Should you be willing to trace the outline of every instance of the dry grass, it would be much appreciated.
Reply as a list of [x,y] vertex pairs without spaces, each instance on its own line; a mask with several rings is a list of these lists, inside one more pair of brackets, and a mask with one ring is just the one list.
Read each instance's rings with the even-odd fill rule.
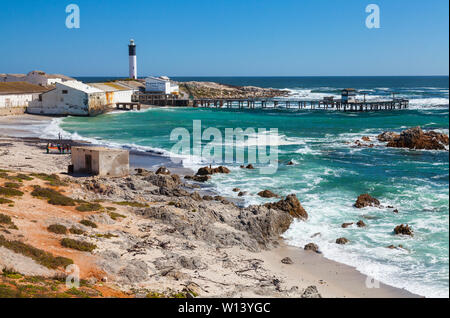
[[87,242],[85,242],[68,238],[65,238],[61,240],[61,246],[81,251],[91,252],[98,247],[94,244]]

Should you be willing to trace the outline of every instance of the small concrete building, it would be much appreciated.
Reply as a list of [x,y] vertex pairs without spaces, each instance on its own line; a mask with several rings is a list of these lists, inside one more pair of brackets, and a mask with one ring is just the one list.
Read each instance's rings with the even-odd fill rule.
[[107,104],[115,106],[115,104],[120,103],[132,103],[132,97],[134,93],[140,90],[129,87],[131,86],[126,86],[119,82],[107,82],[105,83],[90,83],[89,85],[102,91],[105,93],[106,99]]
[[32,102],[27,109],[27,112],[32,114],[55,115],[65,115],[84,116],[95,115],[103,112],[109,107],[106,99],[105,92],[101,90],[78,81],[68,81],[63,83],[56,83],[56,87],[54,89],[42,94],[38,100]]
[[152,93],[163,94],[171,94],[178,95],[179,93],[179,86],[171,82],[169,78],[165,76],[160,76],[162,77],[150,77],[146,78],[145,83],[146,81],[146,89],[145,87],[146,92]]
[[26,82],[36,85],[44,86],[44,87],[53,85],[57,83],[62,83],[68,81],[72,81],[75,79],[59,74],[48,74],[42,71],[32,71],[27,74],[0,74],[0,82],[19,82],[17,81]]
[[0,115],[8,115],[23,114],[28,106],[30,102],[34,101],[39,99],[40,94],[48,90],[43,87],[27,83],[28,82],[0,82]]
[[341,102],[344,103],[355,103],[356,101],[356,90],[353,88],[345,88],[347,89],[343,89],[341,93]]
[[102,176],[121,177],[129,174],[129,152],[126,150],[105,148],[103,147],[96,147],[83,146],[79,147],[71,147],[73,171],[76,174],[89,174]]

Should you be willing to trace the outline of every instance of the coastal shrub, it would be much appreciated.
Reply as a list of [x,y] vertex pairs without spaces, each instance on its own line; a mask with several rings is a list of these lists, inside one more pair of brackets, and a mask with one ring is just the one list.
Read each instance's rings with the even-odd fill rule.
[[114,207],[107,207],[105,208],[109,211],[115,211],[118,209]]
[[44,198],[48,199],[48,203],[53,205],[68,206],[75,206],[75,200],[64,195],[52,189],[46,188],[42,188],[39,186],[35,186],[33,191],[31,193],[32,196],[40,198]]
[[10,182],[6,182],[4,185],[5,188],[19,189],[22,185],[18,183]]
[[113,238],[117,238],[119,236],[111,233],[103,234],[98,233],[98,234],[95,235],[95,237],[100,238],[104,238],[109,239],[115,237]]
[[0,204],[12,204],[15,202],[13,201],[5,198],[1,198],[0,196]]
[[80,224],[90,227],[95,228],[97,228],[97,225],[93,222],[89,220],[83,220],[79,222],[81,223]]
[[24,193],[23,192],[16,189],[1,187],[0,188],[0,195],[7,196],[7,197],[16,196],[23,196]]
[[126,216],[115,212],[108,212],[108,213],[111,218],[111,219],[116,220],[119,218],[126,218]]
[[127,201],[123,201],[121,202],[115,202],[115,204],[123,206],[138,207],[140,208],[149,207],[149,205],[145,203],[133,202]]
[[46,229],[50,232],[57,234],[66,234],[67,232],[67,228],[65,226],[58,224],[52,224]]
[[51,269],[55,269],[59,267],[65,267],[71,264],[73,264],[73,260],[63,257],[56,257],[51,254],[47,252],[36,248],[32,246],[19,241],[11,241],[7,240],[4,236],[0,235],[0,245],[6,248],[11,250],[16,253],[21,254],[34,260],[38,263],[46,267]]
[[35,177],[40,179],[44,181],[48,181],[45,183],[52,186],[65,186],[69,185],[65,182],[61,180],[59,176],[55,174],[35,173],[36,174],[31,174]]
[[0,223],[5,224],[11,224],[12,222],[11,217],[7,215],[0,213]]
[[91,252],[92,251],[97,247],[96,245],[88,242],[85,242],[68,238],[65,238],[61,240],[61,245],[64,247],[75,249],[81,251]]
[[75,208],[77,211],[84,212],[90,212],[97,211],[103,208],[102,207],[100,204],[96,203],[84,203]]
[[85,233],[86,232],[81,229],[75,227],[71,227],[69,230],[70,233],[73,234],[77,235],[81,235]]

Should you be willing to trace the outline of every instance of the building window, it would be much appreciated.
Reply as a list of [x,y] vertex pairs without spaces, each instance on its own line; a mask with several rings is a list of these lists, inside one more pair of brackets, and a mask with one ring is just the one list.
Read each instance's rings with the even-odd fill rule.
[[68,90],[62,90],[62,94],[68,94]]

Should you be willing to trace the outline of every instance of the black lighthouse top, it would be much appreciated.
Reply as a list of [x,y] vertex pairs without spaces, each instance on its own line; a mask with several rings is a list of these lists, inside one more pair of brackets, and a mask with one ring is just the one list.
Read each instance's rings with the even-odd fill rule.
[[136,46],[134,40],[132,40],[134,39],[130,40],[129,49],[129,56],[136,56]]

